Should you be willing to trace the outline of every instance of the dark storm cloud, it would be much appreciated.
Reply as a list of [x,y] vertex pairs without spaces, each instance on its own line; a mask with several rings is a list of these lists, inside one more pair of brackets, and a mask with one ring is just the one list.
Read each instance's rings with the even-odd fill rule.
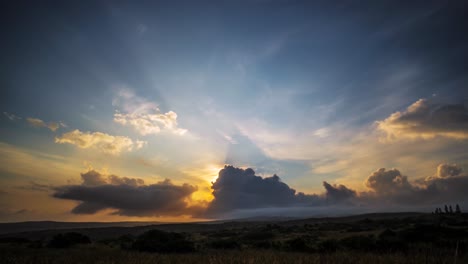
[[440,164],[437,168],[436,175],[433,177],[427,177],[425,181],[426,186],[425,191],[428,196],[433,199],[437,201],[441,201],[445,200],[450,201],[468,201],[468,192],[466,191],[468,186],[468,175],[462,172],[462,168],[454,164]]
[[322,204],[326,201],[323,196],[315,195],[310,195],[302,193],[297,193],[285,183],[276,175],[264,178],[255,175],[254,169],[249,168],[245,169],[237,168],[230,166],[225,166],[219,173],[218,179],[212,185],[214,199],[208,207],[208,214],[217,214],[239,209],[245,209],[282,207],[310,206]]
[[350,189],[343,185],[338,184],[332,185],[325,181],[324,180],[323,185],[326,191],[325,195],[327,199],[327,202],[337,203],[340,202],[347,201],[352,198],[356,198],[356,191]]
[[408,177],[403,175],[396,169],[386,170],[382,168],[378,170],[368,177],[365,184],[372,191],[360,193],[360,202],[367,204],[396,204],[408,206],[417,206],[448,202],[468,202],[468,194],[465,189],[468,185],[468,176],[463,174],[461,168],[456,165],[444,164],[440,164],[437,168],[435,176],[428,177],[416,181],[412,183],[408,181]]
[[93,170],[89,171],[81,174],[82,182],[83,180],[82,185],[87,186],[96,186],[108,184],[115,185],[122,185],[122,184],[131,186],[135,186],[144,185],[144,180],[137,178],[133,178],[121,177],[114,175],[105,176],[98,172]]
[[324,208],[339,208],[344,211],[348,208],[363,207],[384,209],[398,207],[413,207],[430,206],[434,204],[446,202],[461,202],[468,201],[468,195],[465,190],[468,185],[468,176],[462,174],[461,168],[455,165],[442,164],[437,167],[436,176],[410,183],[409,178],[396,169],[387,170],[382,168],[372,173],[365,182],[368,191],[358,192],[342,184],[332,184],[323,181],[325,192],[317,194],[310,194],[298,193],[281,180],[277,175],[264,178],[257,176],[252,169],[243,169],[227,166],[219,172],[219,176],[212,186],[214,199],[208,207],[207,216],[221,216],[232,212],[254,214],[255,210],[265,212],[285,212],[294,208],[314,208],[323,212]]
[[445,178],[454,176],[458,176],[462,173],[462,169],[455,164],[440,164],[437,168],[437,172],[436,176],[440,178]]
[[295,190],[290,188],[287,184],[281,182],[277,174],[270,177],[264,178],[255,175],[255,172],[251,169],[242,169],[231,166],[225,166],[219,173],[217,180],[212,185],[214,199],[210,205],[210,209],[217,211],[228,211],[233,209],[250,208],[256,208],[276,206],[288,206],[292,204],[296,201]]
[[115,209],[113,214],[129,216],[175,216],[187,214],[192,214],[197,208],[189,206],[186,201],[198,188],[189,184],[175,185],[168,180],[145,186],[143,180],[120,177],[113,175],[106,177],[95,171],[91,171],[81,175],[84,182],[80,185],[74,185],[62,186],[55,189],[54,197],[64,199],[79,201],[82,202],[72,210],[72,213],[79,214],[92,214],[105,209]]
[[468,139],[468,109],[462,104],[437,104],[425,99],[420,99],[405,110],[401,112],[396,112],[384,120],[377,122],[378,128],[386,133],[391,138],[432,138],[438,136],[459,139]]

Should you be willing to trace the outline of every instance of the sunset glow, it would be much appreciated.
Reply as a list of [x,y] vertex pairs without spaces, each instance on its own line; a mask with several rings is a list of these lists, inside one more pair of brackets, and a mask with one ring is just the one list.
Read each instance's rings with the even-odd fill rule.
[[427,211],[446,202],[468,208],[468,96],[466,10],[448,1],[394,5],[377,1],[365,5],[358,0],[334,4],[318,1],[222,1],[216,4],[169,1],[58,1],[54,4],[38,1],[27,4],[12,4],[2,10],[0,146],[0,222],[47,220],[62,221],[150,221],[173,222],[216,220],[269,215],[294,216],[338,215],[392,211]]

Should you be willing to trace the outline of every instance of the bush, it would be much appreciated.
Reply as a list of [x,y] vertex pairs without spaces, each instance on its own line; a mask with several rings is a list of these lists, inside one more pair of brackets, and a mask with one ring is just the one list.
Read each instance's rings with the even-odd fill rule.
[[210,243],[209,242],[209,247],[213,248],[214,249],[238,249],[240,248],[240,244],[235,240],[233,239],[217,239],[219,240],[215,240]]
[[400,238],[402,237],[397,233],[389,229],[387,229],[380,233],[376,242],[376,249],[381,252],[405,252],[408,250],[408,246],[404,239]]
[[244,235],[243,238],[247,240],[270,240],[274,238],[275,236],[276,235],[272,232],[268,231],[253,231]]
[[308,243],[307,243],[306,239],[305,239],[301,237],[297,237],[299,238],[294,238],[286,241],[286,246],[288,250],[301,252],[308,251],[309,251]]
[[86,236],[76,232],[68,232],[70,233],[61,234],[61,233],[54,236],[49,242],[48,246],[54,248],[67,248],[77,244],[87,244],[91,243],[91,240]]
[[344,247],[348,249],[354,250],[365,251],[369,251],[374,249],[375,247],[375,241],[374,237],[370,236],[352,236],[341,239],[340,244]]
[[11,237],[2,237],[4,238],[0,238],[0,243],[17,244],[23,244],[28,243],[31,241],[25,238]]
[[117,242],[118,246],[122,249],[131,249],[133,244],[135,240],[135,238],[131,235],[123,235],[119,237],[116,242]]
[[327,252],[325,253],[336,252],[340,247],[340,245],[338,241],[334,239],[326,239],[328,240],[321,241],[318,245],[318,250],[321,252]]
[[159,230],[151,230],[146,232],[139,236],[133,244],[131,248],[140,251],[152,252],[165,253],[178,253],[191,252],[195,250],[193,242],[187,240],[185,236],[181,234],[172,232],[167,232]]

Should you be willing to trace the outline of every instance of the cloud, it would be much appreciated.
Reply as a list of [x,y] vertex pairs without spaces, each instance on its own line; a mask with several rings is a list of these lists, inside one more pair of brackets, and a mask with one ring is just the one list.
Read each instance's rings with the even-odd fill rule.
[[444,178],[461,175],[462,169],[455,164],[444,164],[446,163],[438,165],[437,170],[436,176],[440,178]]
[[219,210],[262,207],[281,206],[286,206],[295,202],[295,190],[290,188],[287,184],[281,182],[277,174],[270,177],[264,178],[255,175],[255,172],[251,169],[242,169],[231,166],[225,166],[219,173],[217,180],[212,185],[214,199],[211,206],[214,210]]
[[324,180],[323,185],[326,191],[327,202],[338,203],[336,202],[348,201],[352,198],[355,198],[357,194],[356,195],[356,191],[350,189],[343,185],[337,184],[339,185],[332,185],[325,181]]
[[220,218],[259,215],[261,211],[272,215],[295,211],[299,211],[313,215],[314,212],[339,214],[344,213],[396,210],[403,208],[432,208],[444,203],[468,204],[468,195],[465,190],[468,185],[468,176],[462,173],[461,168],[455,165],[440,164],[434,177],[411,182],[398,170],[381,168],[371,174],[364,183],[369,190],[360,192],[351,189],[345,185],[323,182],[324,192],[317,194],[306,194],[292,189],[276,175],[269,177],[258,177],[251,168],[243,169],[227,165],[219,171],[218,177],[211,187],[214,198],[211,202],[193,201],[192,194],[197,191],[197,187],[188,184],[174,185],[169,179],[153,184],[146,184],[142,179],[105,175],[93,170],[81,174],[82,183],[78,185],[69,185],[52,188],[55,192],[52,196],[62,199],[80,201],[79,205],[72,209],[73,214],[93,214],[108,209],[113,209],[115,215],[136,216],[170,216],[189,215],[193,217]]
[[77,214],[93,214],[106,209],[112,209],[116,210],[112,214],[127,216],[169,216],[190,215],[201,208],[194,206],[189,206],[187,201],[194,192],[197,191],[197,187],[187,184],[175,185],[168,179],[155,184],[145,185],[143,180],[134,178],[120,177],[115,175],[105,176],[96,171],[90,171],[81,175],[83,181],[81,185],[68,185],[55,188],[54,198],[81,201],[79,205],[72,209],[72,213]]
[[96,186],[109,184],[114,185],[120,185],[139,186],[144,185],[144,180],[139,178],[133,178],[121,177],[114,175],[109,175],[107,176],[100,173],[94,170],[90,170],[90,171],[81,174],[82,181],[82,185],[85,186]]
[[[442,202],[447,202],[468,203],[468,194],[466,191],[466,186],[468,186],[468,175],[460,173],[462,172],[461,168],[453,165],[441,164],[438,168],[436,177],[426,178],[426,186],[425,190],[427,198],[435,201]],[[442,168],[442,174],[439,174],[439,169]],[[448,168],[446,167],[450,167],[448,171],[443,171]]]
[[37,118],[32,118],[30,117],[26,119],[29,124],[35,127],[45,127],[49,129],[54,132],[61,127],[66,127],[66,125],[61,122],[51,122],[47,123],[42,120]]
[[214,198],[210,204],[208,210],[208,214],[219,214],[230,211],[240,209],[266,208],[277,207],[285,207],[311,205],[316,205],[319,203],[324,202],[324,198],[316,195],[309,195],[302,193],[297,193],[285,183],[276,175],[264,178],[255,175],[254,169],[249,168],[245,169],[237,168],[230,166],[226,166],[219,172],[217,180],[211,184]]
[[3,113],[9,120],[13,121],[17,120],[22,119],[22,118],[13,114],[7,112],[3,112]]
[[136,131],[142,135],[156,134],[160,133],[162,129],[170,131],[175,134],[182,135],[188,131],[186,129],[182,129],[177,127],[177,115],[174,111],[170,111],[164,114],[160,113],[139,113],[123,114],[118,112],[114,114],[114,121],[122,125],[127,125],[133,127]]
[[409,182],[407,177],[402,175],[399,170],[394,169],[388,170],[382,168],[373,173],[365,182],[367,187],[371,189],[371,192],[364,192],[359,194],[360,198],[360,202],[368,204],[377,204],[390,203],[408,206],[419,206],[450,202],[455,202],[464,203],[468,202],[468,195],[466,192],[466,186],[468,186],[468,176],[461,173],[462,169],[456,165],[440,164],[437,168],[436,175],[432,177],[426,177],[426,179],[420,179],[413,182]]
[[424,99],[420,99],[411,105],[403,112],[395,112],[387,118],[382,121],[376,121],[378,130],[385,132],[389,139],[416,138],[430,139],[438,136],[457,139],[468,139],[468,109],[462,104],[440,104],[432,103],[428,100]]
[[408,181],[407,176],[401,175],[400,171],[396,169],[387,170],[384,168],[380,168],[380,169],[371,174],[368,178],[365,183],[366,186],[374,191],[380,195],[389,195],[404,191],[411,190],[412,186]]
[[34,181],[30,181],[28,185],[20,186],[19,185],[18,189],[28,190],[31,191],[48,192],[53,188],[51,185],[41,184]]
[[173,111],[169,111],[165,113],[161,113],[160,109],[156,103],[149,101],[144,98],[139,97],[132,91],[128,89],[121,89],[113,101],[113,105],[123,111],[124,113],[117,111],[114,115],[114,122],[126,126],[130,126],[140,134],[143,135],[157,134],[164,130],[171,132],[178,135],[183,135],[188,131],[178,127],[177,118],[177,114]]
[[142,141],[137,141],[135,142],[131,139],[127,137],[123,136],[113,136],[105,133],[99,132],[82,132],[79,130],[74,130],[64,134],[60,137],[55,137],[55,142],[61,144],[66,143],[70,144],[75,145],[80,148],[86,149],[90,148],[97,149],[105,153],[117,155],[125,151],[131,151],[134,149],[139,149],[143,147],[146,143]]
[[365,184],[369,190],[360,192],[353,190],[343,184],[332,184],[323,181],[325,192],[317,194],[306,194],[298,192],[291,188],[276,175],[264,178],[257,176],[252,169],[241,169],[226,165],[219,173],[217,180],[212,185],[214,199],[208,207],[207,216],[220,216],[234,212],[254,212],[251,210],[263,210],[281,212],[286,208],[291,211],[295,208],[314,208],[321,211],[326,210],[317,208],[332,206],[345,211],[351,208],[359,209],[370,208],[383,210],[406,207],[418,208],[432,206],[442,203],[449,202],[468,203],[468,195],[465,190],[468,185],[468,176],[461,173],[461,168],[454,165],[440,164],[437,170],[437,175],[442,177],[436,177],[429,180],[420,180],[412,182],[398,170],[381,168],[374,172],[366,179]]

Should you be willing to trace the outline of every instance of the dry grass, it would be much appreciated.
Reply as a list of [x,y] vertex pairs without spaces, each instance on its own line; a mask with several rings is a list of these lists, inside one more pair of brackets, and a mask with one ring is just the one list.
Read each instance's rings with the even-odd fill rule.
[[[367,264],[390,263],[454,263],[453,255],[449,252],[434,250],[409,254],[396,253],[392,254],[363,253],[349,252],[338,252],[327,254],[320,254],[316,253],[312,254],[287,252],[279,252],[271,250],[219,251],[185,254],[156,254],[127,251],[103,247],[89,246],[77,248],[54,250],[49,249],[9,248],[2,247],[0,250],[0,263],[23,264],[43,264],[68,263],[75,264],[84,263],[116,264],[120,263],[141,264],[147,264],[154,263],[163,264],[180,263],[189,264],[193,263],[220,264],[254,264],[258,263],[279,264],[293,263],[297,264],[314,263],[328,263],[333,264],[358,263]],[[468,263],[467,257],[457,259],[457,263]]]

